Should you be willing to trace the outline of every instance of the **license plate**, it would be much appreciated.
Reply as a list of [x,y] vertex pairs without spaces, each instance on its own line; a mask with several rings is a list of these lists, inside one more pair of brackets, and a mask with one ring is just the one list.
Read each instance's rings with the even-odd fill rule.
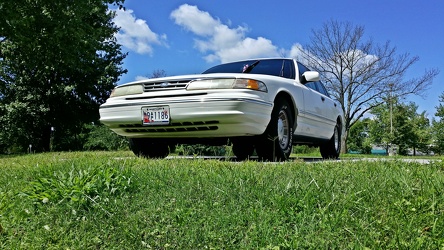
[[142,110],[142,124],[145,125],[168,125],[170,122],[170,113],[169,106],[159,106],[157,107],[143,107]]

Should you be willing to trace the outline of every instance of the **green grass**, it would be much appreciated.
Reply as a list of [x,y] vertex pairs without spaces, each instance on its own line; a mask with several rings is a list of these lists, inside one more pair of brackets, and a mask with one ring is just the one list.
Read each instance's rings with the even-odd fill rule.
[[0,157],[0,249],[333,249],[444,249],[444,165],[440,160],[426,165],[399,161],[325,162],[306,163],[299,160],[283,163],[237,162],[195,159],[144,160],[133,157],[131,152],[55,153]]

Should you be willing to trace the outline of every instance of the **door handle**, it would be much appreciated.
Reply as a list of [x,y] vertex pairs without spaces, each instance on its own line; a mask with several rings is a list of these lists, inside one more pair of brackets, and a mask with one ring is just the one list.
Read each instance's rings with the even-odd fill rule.
[[325,100],[325,97],[321,97],[322,102],[326,101]]

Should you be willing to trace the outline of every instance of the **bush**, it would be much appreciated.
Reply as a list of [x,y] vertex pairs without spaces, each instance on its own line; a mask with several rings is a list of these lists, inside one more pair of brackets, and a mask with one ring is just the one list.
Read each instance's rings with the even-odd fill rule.
[[118,135],[112,131],[107,127],[103,125],[85,125],[85,129],[89,132],[84,136],[86,136],[86,140],[83,146],[83,150],[105,150],[109,151],[116,150],[128,150],[128,140],[124,137]]
[[319,148],[317,147],[312,147],[305,145],[297,145],[293,147],[293,153],[296,154],[317,154],[319,152]]
[[175,152],[179,155],[195,155],[216,156],[222,156],[226,155],[227,151],[226,146],[210,146],[199,144],[191,145],[185,144],[181,144],[176,147],[176,148]]
[[100,166],[96,167],[89,167],[86,169],[75,169],[74,167],[68,172],[64,172],[60,171],[54,172],[50,170],[45,171],[41,177],[34,181],[30,182],[28,187],[25,188],[23,195],[31,199],[37,204],[48,203],[59,204],[63,202],[73,203],[88,207],[93,207],[101,200],[110,195],[116,195],[130,188],[132,184],[130,173],[125,169],[120,169],[109,166]]

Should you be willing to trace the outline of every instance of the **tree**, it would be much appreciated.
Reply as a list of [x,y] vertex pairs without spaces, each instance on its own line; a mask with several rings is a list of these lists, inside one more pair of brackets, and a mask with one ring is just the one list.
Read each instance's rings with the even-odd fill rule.
[[348,144],[348,149],[351,151],[355,151],[364,154],[370,154],[372,149],[372,148],[369,137],[369,131],[368,124],[372,121],[368,118],[364,118],[366,119],[361,119],[359,120],[350,128]]
[[410,103],[404,104],[397,108],[401,111],[400,114],[402,114],[398,118],[398,126],[400,126],[400,135],[395,142],[399,145],[404,145],[404,148],[400,147],[401,152],[399,153],[406,154],[410,152],[407,150],[412,150],[411,154],[412,153],[415,157],[418,151],[425,153],[429,153],[430,150],[431,136],[430,120],[428,119],[425,111],[418,113],[418,107],[415,103],[411,102]]
[[[36,151],[49,151],[51,141],[56,145],[62,145],[66,137],[76,138],[84,124],[98,120],[98,108],[108,97],[120,75],[127,71],[120,67],[126,55],[121,52],[121,48],[113,35],[119,30],[112,21],[115,13],[108,10],[108,5],[113,4],[122,7],[124,0],[93,0],[89,1],[53,0],[38,0],[32,1],[19,0],[15,1],[1,1],[0,10],[3,16],[0,23],[0,123],[2,128],[0,144],[16,145],[20,148],[27,148],[30,143]],[[71,149],[78,149],[80,146],[70,142],[64,144]]]
[[109,150],[107,151],[116,150],[128,150],[128,142],[127,138],[116,134],[107,127],[105,125],[85,124],[84,129],[83,135],[85,136],[85,142],[83,146],[85,150]]
[[320,72],[327,86],[332,94],[340,103],[345,115],[345,123],[343,127],[343,151],[346,152],[346,144],[350,128],[365,114],[373,108],[384,103],[387,93],[391,93],[392,97],[401,98],[411,94],[423,94],[432,81],[439,72],[437,69],[426,70],[422,75],[412,79],[404,79],[409,68],[420,59],[416,56],[411,56],[407,53],[398,55],[395,47],[391,46],[389,41],[382,45],[375,44],[371,39],[365,41],[363,26],[355,26],[347,22],[332,21],[324,24],[321,29],[312,31],[311,42],[303,48],[300,48],[301,55],[298,59],[304,62],[311,68]]
[[432,124],[432,130],[433,150],[434,152],[441,155],[444,153],[444,92],[440,95],[439,99],[440,103],[436,108],[436,111],[435,116],[439,119],[433,119]]
[[389,101],[379,106],[372,109],[371,114],[375,115],[369,123],[369,130],[370,138],[373,143],[384,147],[388,151],[390,146],[396,145],[398,149],[398,153],[402,155],[408,155],[410,148],[415,156],[418,150],[428,154],[431,136],[430,135],[430,123],[426,115],[425,111],[421,113],[417,113],[418,106],[411,102],[409,103],[401,103],[396,99],[390,103]]
[[[413,134],[409,141],[409,145],[413,150],[414,157],[418,151],[429,154],[430,152],[430,145],[432,141],[432,138],[430,122],[425,111],[419,113],[415,113],[413,118],[411,121],[413,129]],[[416,109],[418,107],[415,105]]]
[[153,71],[151,76],[148,78],[154,79],[152,78],[157,78],[166,77],[166,73],[165,70],[158,69]]
[[383,147],[388,152],[390,147],[394,141],[394,133],[396,130],[393,125],[393,117],[397,116],[397,113],[392,111],[397,109],[390,110],[390,105],[394,103],[390,103],[388,102],[384,104],[376,107],[371,110],[371,114],[373,115],[368,124],[369,130],[369,137],[372,143],[379,146]]

